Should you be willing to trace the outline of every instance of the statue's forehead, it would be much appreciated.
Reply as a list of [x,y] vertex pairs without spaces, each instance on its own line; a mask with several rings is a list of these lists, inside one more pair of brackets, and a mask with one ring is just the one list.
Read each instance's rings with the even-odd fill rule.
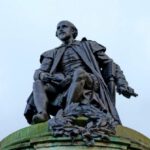
[[60,26],[64,25],[71,26],[72,26],[72,24],[66,21],[61,21],[63,22],[59,22],[57,25],[57,27]]

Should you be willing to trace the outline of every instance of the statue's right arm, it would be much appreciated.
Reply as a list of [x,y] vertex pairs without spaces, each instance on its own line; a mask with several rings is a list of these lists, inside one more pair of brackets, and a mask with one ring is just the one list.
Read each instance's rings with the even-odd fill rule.
[[34,80],[43,80],[44,76],[46,76],[44,77],[48,76],[52,65],[53,59],[52,51],[48,51],[46,52],[45,52],[41,55],[40,60],[41,65],[39,69],[35,70],[34,76]]

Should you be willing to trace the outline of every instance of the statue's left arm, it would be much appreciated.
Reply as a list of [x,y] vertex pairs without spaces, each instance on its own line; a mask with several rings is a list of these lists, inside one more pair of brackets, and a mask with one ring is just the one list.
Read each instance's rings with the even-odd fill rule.
[[109,56],[105,54],[106,49],[105,47],[101,45],[96,42],[92,41],[91,44],[93,51],[94,54],[101,70],[102,70],[103,77],[105,80],[106,81],[112,77],[114,78],[114,81],[117,87],[117,91],[120,95],[121,94],[126,97],[129,98],[132,96],[138,96],[134,91],[134,89],[133,89],[129,86],[127,81],[123,73],[123,72],[119,66],[119,65],[114,62],[113,61]]

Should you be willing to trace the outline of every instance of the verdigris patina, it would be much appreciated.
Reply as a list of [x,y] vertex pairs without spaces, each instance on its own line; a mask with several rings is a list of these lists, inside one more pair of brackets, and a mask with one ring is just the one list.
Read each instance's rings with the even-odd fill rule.
[[[107,135],[111,134],[115,134],[115,126],[121,123],[115,105],[115,93],[116,91],[126,97],[137,96],[133,89],[129,86],[121,69],[113,60],[106,55],[106,48],[100,44],[94,41],[88,40],[84,38],[80,41],[75,40],[78,34],[78,31],[74,24],[68,21],[62,21],[57,24],[56,36],[62,41],[62,45],[51,50],[45,51],[40,58],[41,67],[35,71],[34,78],[33,91],[28,99],[25,111],[25,116],[29,124],[35,124],[49,120],[49,127],[55,136],[60,136],[65,135],[73,138],[80,134],[88,145],[92,145],[94,142],[94,137],[99,137],[107,139]],[[51,120],[50,115],[54,116]]]

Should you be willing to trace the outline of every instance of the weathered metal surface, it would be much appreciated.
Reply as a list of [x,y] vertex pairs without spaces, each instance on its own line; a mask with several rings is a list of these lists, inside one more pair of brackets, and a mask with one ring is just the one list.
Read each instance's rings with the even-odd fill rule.
[[46,122],[47,123],[42,123],[28,127],[25,128],[17,131],[13,133],[1,141],[0,150],[50,150],[48,149],[55,150],[85,150],[83,149],[90,150],[100,150],[98,149],[107,150],[150,150],[150,139],[146,137],[140,133],[131,129],[121,126],[117,126],[116,131],[116,135],[114,136],[110,136],[109,140],[99,139],[101,138],[97,138],[96,137],[94,146],[90,146],[90,147],[86,146],[81,137],[82,136],[78,136],[73,142],[69,137],[56,137],[52,136],[52,132],[48,132],[48,123]]

